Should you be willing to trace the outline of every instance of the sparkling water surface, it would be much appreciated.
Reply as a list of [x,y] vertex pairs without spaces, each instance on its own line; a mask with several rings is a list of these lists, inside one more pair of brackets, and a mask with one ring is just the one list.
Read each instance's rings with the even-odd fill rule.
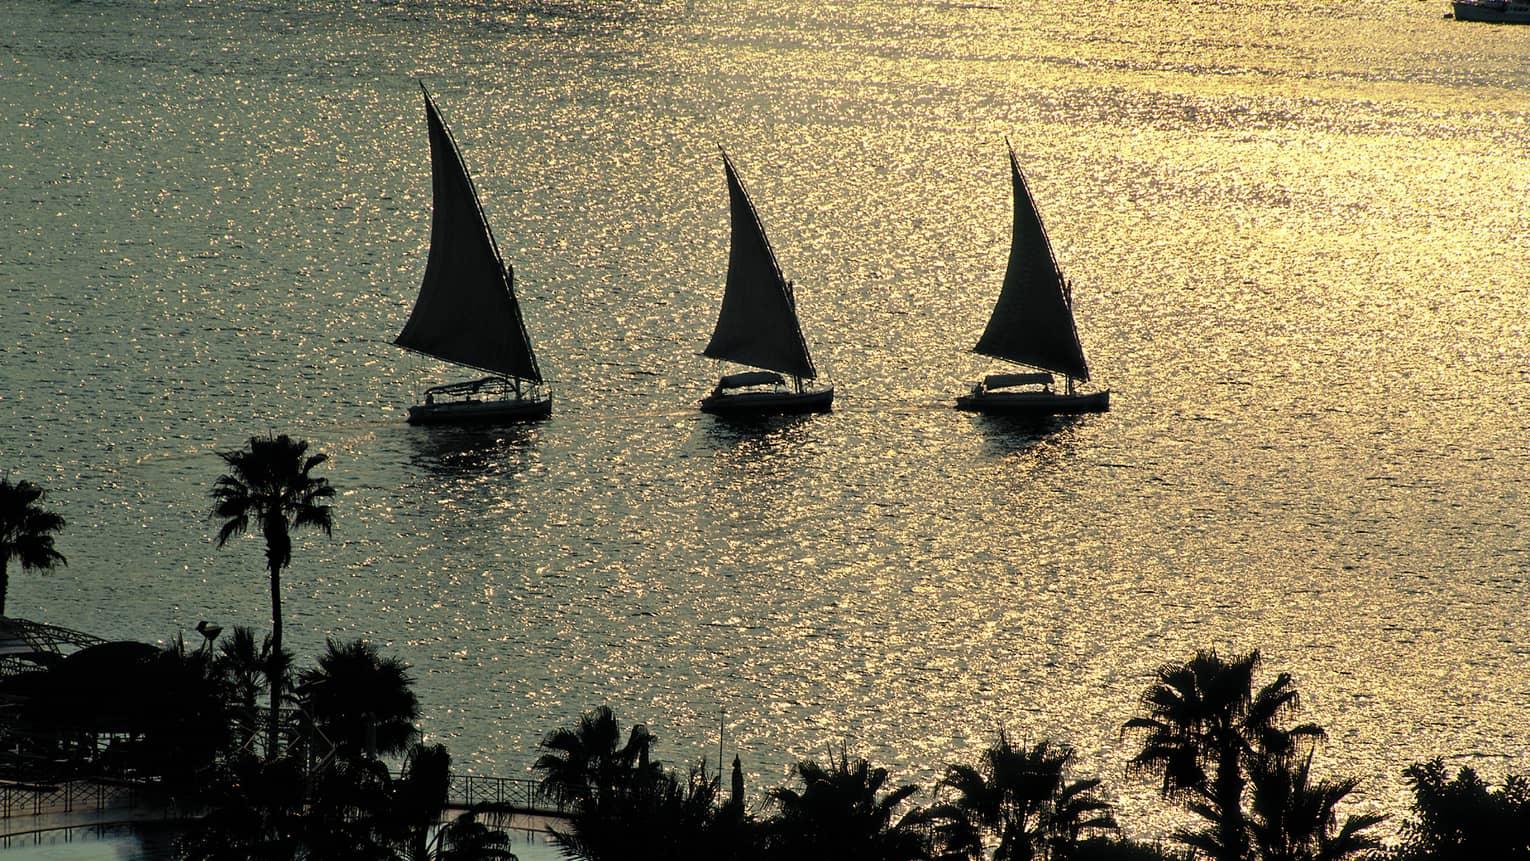
[[[947,761],[972,759],[997,728],[1070,742],[1117,796],[1129,834],[1161,836],[1176,819],[1124,766],[1134,748],[1119,732],[1156,667],[1204,648],[1263,651],[1269,669],[1294,673],[1307,719],[1327,726],[1322,773],[1363,777],[1358,805],[1404,810],[1403,766],[1451,754],[1492,778],[1530,766],[1526,493],[1530,486],[1525,309],[1530,298],[1530,29],[1451,22],[1444,2],[992,3],[375,2],[289,3],[13,0],[0,37],[0,468],[43,485],[70,525],[57,539],[68,568],[11,576],[9,613],[113,637],[169,641],[204,619],[267,628],[270,613],[258,539],[215,549],[207,494],[228,450],[257,432],[292,432],[332,456],[323,471],[337,488],[335,536],[300,535],[286,580],[287,643],[306,661],[330,638],[368,637],[414,666],[428,737],[447,743],[462,771],[523,775],[543,733],[602,703],[653,728],[672,763],[740,752],[754,792],[784,782],[790,762],[840,743],[927,787]],[[431,88],[473,171],[556,399],[551,421],[523,428],[471,431],[408,428],[403,411],[423,387],[464,374],[391,347],[424,271],[431,195],[419,79]],[[953,412],[953,396],[995,365],[969,352],[999,291],[1011,224],[1005,137],[1014,145],[1076,295],[1080,335],[1111,413],[1029,427]],[[808,341],[839,389],[833,414],[737,425],[696,412],[720,367],[698,356],[716,315],[728,250],[721,145],[736,159],[797,295]]]

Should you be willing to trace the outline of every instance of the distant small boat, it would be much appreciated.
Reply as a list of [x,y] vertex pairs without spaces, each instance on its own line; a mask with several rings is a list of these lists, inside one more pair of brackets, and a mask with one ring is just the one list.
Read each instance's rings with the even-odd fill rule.
[[793,284],[784,277],[752,203],[730,159],[724,151],[723,160],[730,194],[731,240],[726,284],[721,309],[711,340],[702,354],[760,370],[723,375],[714,390],[700,402],[700,410],[715,414],[746,415],[786,414],[830,411],[834,387],[813,384],[818,375],[799,325]]
[[1456,20],[1498,23],[1512,23],[1523,24],[1530,23],[1530,0],[1453,0],[1453,15]]
[[[1109,409],[1109,390],[1085,393],[1076,391],[1076,383],[1089,381],[1089,372],[1073,317],[1071,285],[1061,273],[1042,222],[1011,146],[1009,152],[1014,194],[1014,221],[1011,249],[1004,282],[990,320],[974,351],[980,354],[1034,368],[1034,372],[990,374],[955,402],[958,409],[993,414],[1024,414],[1039,415],[1102,412]],[[1065,377],[1064,392],[1053,391],[1054,372]]]
[[493,376],[427,388],[422,403],[408,408],[410,424],[444,424],[514,422],[546,418],[551,412],[551,394],[543,389],[541,376],[513,289],[513,270],[502,258],[471,179],[455,141],[422,82],[432,159],[433,213],[429,256],[416,304],[394,344],[457,365],[488,372]]

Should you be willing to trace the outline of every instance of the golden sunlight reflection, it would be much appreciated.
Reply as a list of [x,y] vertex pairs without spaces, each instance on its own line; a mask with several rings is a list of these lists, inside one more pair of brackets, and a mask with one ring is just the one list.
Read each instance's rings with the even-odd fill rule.
[[[842,742],[924,784],[1004,728],[1022,737],[1066,739],[1112,788],[1138,833],[1165,834],[1176,824],[1146,784],[1127,778],[1121,730],[1154,668],[1203,647],[1264,650],[1268,667],[1296,675],[1306,717],[1329,727],[1324,773],[1364,776],[1360,803],[1403,809],[1402,766],[1443,752],[1524,761],[1525,601],[1523,500],[1529,492],[1524,255],[1530,224],[1523,33],[1442,20],[1443,4],[1220,0],[1174,8],[1142,3],[963,4],[750,0],[744,3],[336,4],[280,10],[240,3],[51,5],[21,0],[11,71],[31,85],[0,92],[18,142],[0,155],[5,294],[0,300],[0,442],[16,475],[39,476],[70,521],[69,568],[12,582],[10,599],[42,621],[67,619],[102,635],[159,639],[201,618],[264,624],[259,549],[215,550],[205,514],[215,455],[269,428],[312,439],[339,494],[333,539],[303,536],[288,582],[292,648],[307,656],[331,637],[372,637],[415,667],[428,732],[474,773],[524,774],[542,734],[600,703],[653,726],[674,763],[715,751],[719,721],[758,789],[776,784],[794,759]],[[440,430],[405,427],[403,408],[455,371],[391,347],[423,278],[432,204],[419,79],[449,114],[554,394],[552,419],[529,427]],[[1013,144],[1074,294],[1079,335],[1111,413],[1028,424],[956,413],[951,401],[998,364],[971,352],[999,293],[1012,229],[1006,139]],[[837,387],[834,413],[750,423],[719,420],[695,409],[722,369],[697,355],[716,316],[727,266],[728,210],[718,145],[738,157],[786,276],[796,281],[806,338]]]

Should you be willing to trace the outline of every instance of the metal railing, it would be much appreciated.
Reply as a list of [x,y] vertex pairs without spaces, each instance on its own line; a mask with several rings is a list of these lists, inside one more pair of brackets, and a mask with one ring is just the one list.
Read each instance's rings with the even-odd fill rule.
[[111,809],[139,809],[159,807],[168,815],[174,813],[174,806],[158,788],[135,783],[81,778],[45,784],[0,782],[0,819],[28,816],[79,813],[98,813]]
[[[48,783],[31,783],[0,781],[0,821],[20,817],[78,813],[100,813],[113,809],[160,810],[166,818],[177,818],[184,814],[159,787],[125,781],[80,778]],[[446,807],[450,809],[488,808],[503,813],[524,813],[541,816],[564,817],[570,812],[567,806],[542,792],[537,779],[454,774],[450,776]]]
[[505,812],[521,812],[544,816],[563,817],[570,813],[569,809],[557,799],[543,793],[536,779],[453,774],[450,778],[447,800],[448,808],[472,809],[486,806]]

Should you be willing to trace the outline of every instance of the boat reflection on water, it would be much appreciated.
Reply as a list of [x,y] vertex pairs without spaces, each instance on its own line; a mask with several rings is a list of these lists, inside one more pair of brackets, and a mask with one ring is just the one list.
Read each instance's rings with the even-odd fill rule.
[[974,413],[971,419],[973,426],[982,435],[984,455],[1002,458],[1029,452],[1044,459],[1054,459],[1061,455],[1071,454],[1075,446],[1078,426],[1088,420],[1086,416],[1071,414],[1047,415],[1015,415]]
[[815,419],[814,414],[778,414],[774,415],[728,414],[715,414],[699,423],[698,439],[708,448],[735,455],[747,455],[752,458],[769,453],[787,454],[798,449],[810,440],[809,429]]
[[519,474],[536,460],[542,430],[536,425],[516,424],[502,426],[480,425],[435,425],[416,428],[407,433],[411,449],[409,456],[410,463],[438,477],[471,479],[477,481],[489,476],[510,476]]
[[[481,541],[487,530],[500,529],[507,536],[524,530],[531,514],[528,487],[536,484],[529,476],[543,468],[543,432],[537,425],[499,426],[416,426],[407,433],[407,465],[414,478],[409,482],[411,504],[402,515],[416,519],[417,540],[422,547],[452,548]],[[493,527],[483,517],[484,512],[494,512]]]

